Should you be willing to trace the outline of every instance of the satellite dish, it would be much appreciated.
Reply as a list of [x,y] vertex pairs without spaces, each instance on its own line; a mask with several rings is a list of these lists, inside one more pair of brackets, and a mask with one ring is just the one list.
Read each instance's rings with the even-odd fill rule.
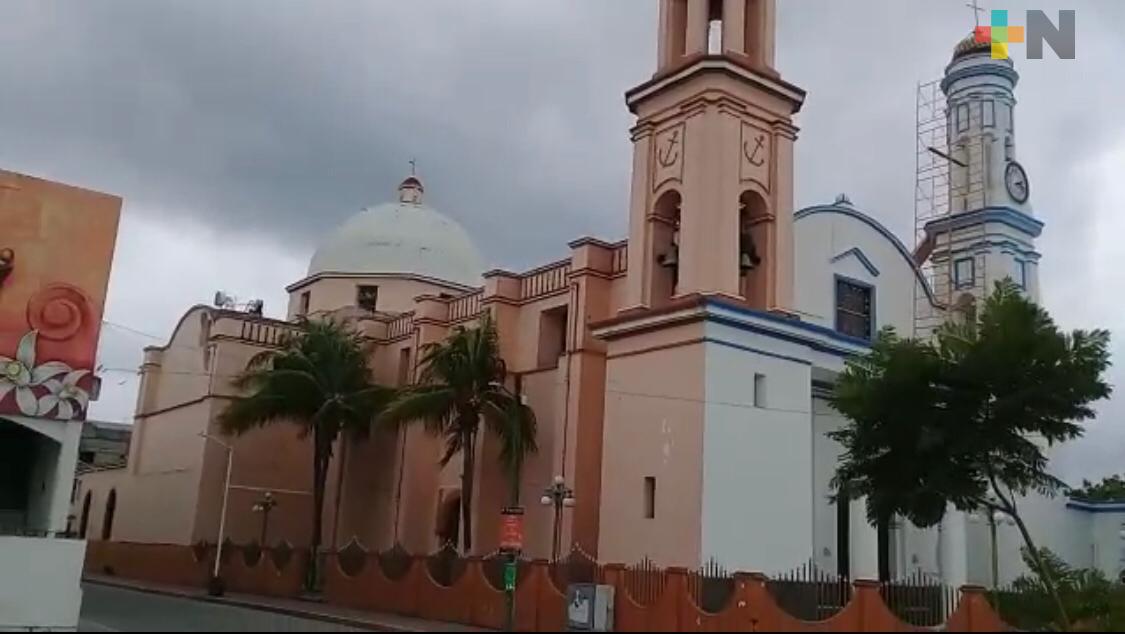
[[227,309],[233,308],[235,304],[235,298],[229,295],[220,289],[214,294],[213,304],[216,308]]

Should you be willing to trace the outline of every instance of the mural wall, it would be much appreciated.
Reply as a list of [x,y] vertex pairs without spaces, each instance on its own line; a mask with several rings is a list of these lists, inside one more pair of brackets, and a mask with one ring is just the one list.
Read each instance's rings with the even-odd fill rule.
[[63,420],[84,420],[96,379],[93,374],[99,334],[122,200],[116,197],[0,170],[0,414],[34,416]]

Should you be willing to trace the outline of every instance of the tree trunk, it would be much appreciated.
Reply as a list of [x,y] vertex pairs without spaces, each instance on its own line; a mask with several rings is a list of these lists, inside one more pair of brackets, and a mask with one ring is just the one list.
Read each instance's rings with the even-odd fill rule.
[[1038,570],[1039,577],[1043,582],[1055,603],[1062,621],[1061,628],[1065,631],[1070,630],[1070,620],[1064,604],[1061,598],[1056,582],[1045,565],[1035,544],[1022,518],[1013,510],[1006,511],[1015,522],[1022,536],[1031,558]]
[[474,474],[475,452],[475,432],[466,432],[462,447],[463,457],[462,489],[461,496],[463,548],[466,555],[472,554],[472,505]]
[[313,430],[313,447],[314,451],[313,470],[313,506],[312,529],[306,578],[306,591],[317,591],[319,578],[319,550],[322,538],[322,518],[325,483],[327,476],[327,447],[325,442],[324,433],[318,424]]
[[509,505],[516,508],[520,503],[520,480],[523,460],[521,456],[516,456],[515,461],[509,474],[509,480],[510,491],[509,489],[510,500]]
[[340,517],[342,504],[342,495],[346,465],[348,453],[348,445],[346,435],[340,435],[340,448],[336,482],[336,489],[334,495],[334,511],[332,527],[333,529],[330,547],[334,551],[338,546]]

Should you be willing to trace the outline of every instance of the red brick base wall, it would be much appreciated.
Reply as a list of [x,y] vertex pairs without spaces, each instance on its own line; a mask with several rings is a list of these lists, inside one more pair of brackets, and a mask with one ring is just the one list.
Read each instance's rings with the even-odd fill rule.
[[[799,621],[780,608],[768,591],[764,575],[736,574],[734,594],[720,613],[712,614],[699,609],[689,591],[687,570],[667,569],[667,581],[660,596],[646,607],[635,602],[626,590],[624,565],[607,565],[602,569],[601,582],[615,586],[615,623],[617,631],[822,631],[826,632],[931,631],[901,622],[881,599],[877,582],[856,582],[850,603],[832,618],[819,622]],[[506,623],[504,594],[488,583],[480,559],[467,558],[463,570],[450,587],[441,586],[430,573],[426,558],[414,558],[397,581],[387,577],[375,555],[369,555],[352,577],[342,570],[336,556],[325,557],[324,598],[330,604],[420,618],[499,629]],[[183,586],[205,587],[213,563],[214,549],[207,549],[200,560],[192,547],[173,545],[90,542],[84,569],[91,574],[110,574],[131,579]],[[249,564],[243,548],[234,547],[224,555],[223,576],[230,591],[284,597],[300,593],[306,555],[297,551],[280,567],[268,550]],[[515,597],[517,630],[526,631],[560,631],[564,629],[564,596],[551,579],[546,561],[533,561],[521,575]],[[990,607],[981,587],[964,587],[958,607],[945,626],[950,632],[985,632],[1009,630]]]

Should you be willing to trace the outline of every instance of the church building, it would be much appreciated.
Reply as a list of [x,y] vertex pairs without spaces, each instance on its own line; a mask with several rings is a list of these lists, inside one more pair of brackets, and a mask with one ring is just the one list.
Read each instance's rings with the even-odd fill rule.
[[[512,388],[537,414],[539,451],[525,463],[520,493],[526,507],[525,556],[543,558],[578,547],[599,561],[697,567],[713,558],[730,570],[782,572],[812,560],[823,570],[858,579],[897,576],[921,570],[955,584],[988,579],[981,523],[954,512],[939,529],[868,525],[862,499],[837,507],[828,498],[840,447],[825,435],[845,424],[826,399],[848,358],[865,353],[881,327],[913,334],[922,314],[932,324],[971,307],[997,279],[1012,277],[1037,299],[1039,255],[1033,243],[1044,225],[1031,214],[1029,180],[1015,158],[1015,69],[969,37],[957,45],[943,81],[948,113],[949,209],[928,223],[915,249],[842,195],[826,204],[794,208],[794,152],[805,91],[786,81],[775,65],[776,0],[660,0],[656,73],[626,93],[626,105],[634,115],[632,177],[626,241],[581,237],[558,249],[562,258],[527,271],[486,270],[465,229],[427,204],[426,187],[442,187],[411,175],[389,201],[363,209],[329,235],[312,256],[306,277],[291,283],[285,321],[206,305],[188,309],[166,345],[146,349],[128,465],[81,476],[75,510],[87,535],[99,528],[106,499],[116,499],[116,513],[104,539],[185,545],[217,539],[228,451],[233,453],[225,534],[239,544],[259,539],[259,502],[267,491],[276,500],[265,541],[308,544],[312,450],[292,426],[278,425],[227,438],[215,421],[236,393],[229,382],[258,355],[276,348],[302,317],[345,317],[370,340],[375,378],[381,385],[406,386],[416,378],[418,349],[489,312],[496,322]],[[443,444],[417,426],[342,439],[335,446],[324,513],[327,547],[342,547],[354,539],[373,552],[400,544],[410,552],[428,553],[459,537],[460,460],[439,467]],[[479,441],[473,518],[474,554],[486,555],[498,547],[500,512],[509,499],[495,438],[484,433]],[[555,511],[538,500],[557,477],[572,493],[555,541]]]

